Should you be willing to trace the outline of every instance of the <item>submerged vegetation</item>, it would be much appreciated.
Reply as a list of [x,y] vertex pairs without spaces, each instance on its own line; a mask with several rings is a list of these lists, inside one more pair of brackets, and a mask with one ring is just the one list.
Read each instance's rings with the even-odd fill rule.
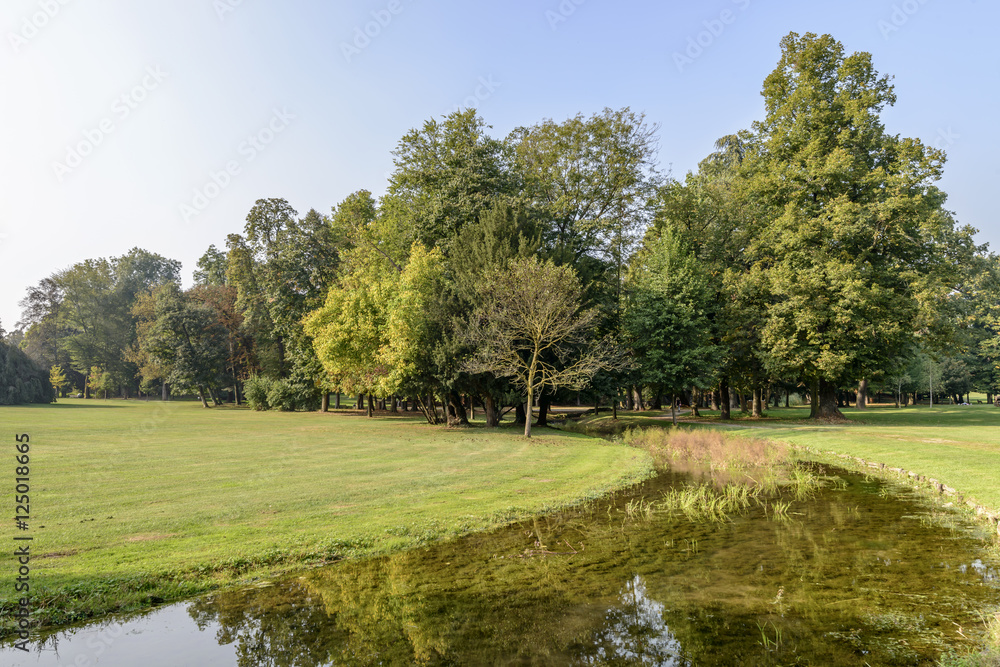
[[[791,503],[789,499],[805,500],[825,482],[805,465],[794,460],[792,449],[785,444],[711,431],[688,431],[675,428],[668,430],[650,428],[627,430],[622,439],[625,444],[645,450],[651,455],[658,469],[692,473],[692,483],[664,491],[661,498],[649,500],[642,498],[629,502],[624,511],[628,518],[649,518],[661,512],[685,517],[690,521],[725,522],[738,515],[745,516],[753,507],[762,509],[765,515],[773,519],[786,519]],[[828,481],[830,486],[841,488],[842,480],[835,478]]]

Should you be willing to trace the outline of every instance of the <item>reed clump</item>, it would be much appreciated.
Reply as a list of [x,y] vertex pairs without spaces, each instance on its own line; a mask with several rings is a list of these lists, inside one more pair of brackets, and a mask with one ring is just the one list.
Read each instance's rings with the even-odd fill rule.
[[632,429],[624,434],[623,439],[626,444],[649,451],[658,466],[665,468],[684,462],[702,465],[711,470],[738,471],[758,468],[771,468],[791,462],[792,450],[788,445],[761,439],[748,438],[709,430],[690,431],[677,429],[666,430],[656,429]]

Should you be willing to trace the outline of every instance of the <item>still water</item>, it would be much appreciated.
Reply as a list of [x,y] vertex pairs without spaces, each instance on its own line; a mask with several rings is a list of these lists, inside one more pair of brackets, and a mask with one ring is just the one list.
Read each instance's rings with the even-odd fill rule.
[[529,521],[498,531],[388,557],[334,565],[261,587],[210,596],[138,616],[83,626],[47,637],[28,654],[2,648],[0,663],[14,665],[148,665],[500,665],[931,665],[943,651],[969,645],[982,628],[980,613],[1000,607],[1000,574],[972,528],[906,490],[840,470],[816,469],[833,481],[804,500],[793,500],[784,517],[757,508],[723,523],[692,522],[680,514],[628,515],[628,501],[660,498],[666,489],[692,483],[691,476],[670,472],[602,503]]

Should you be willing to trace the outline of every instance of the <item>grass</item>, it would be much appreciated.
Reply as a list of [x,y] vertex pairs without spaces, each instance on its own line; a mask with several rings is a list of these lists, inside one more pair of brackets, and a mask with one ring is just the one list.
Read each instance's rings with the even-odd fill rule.
[[[0,407],[0,417],[12,451],[15,432],[31,436],[31,480],[32,590],[36,621],[50,626],[115,611],[124,611],[339,559],[387,553],[499,525],[592,498],[639,481],[653,473],[646,453],[573,434],[545,431],[528,441],[505,429],[443,429],[406,416],[370,420],[356,414],[256,412],[231,408],[203,409],[198,403],[63,400],[52,406]],[[0,611],[8,619],[15,595],[11,586],[0,591]]]
[[[843,411],[849,422],[841,425],[819,425],[800,421],[794,424],[788,421],[765,424],[755,433],[796,445],[854,456],[932,477],[991,508],[1000,509],[1000,487],[997,483],[1000,466],[1000,409],[987,405],[915,407],[901,409],[877,407],[864,411],[849,409]],[[798,413],[803,417],[807,416],[807,410],[788,409],[787,413]]]
[[983,623],[985,630],[982,636],[974,647],[969,648],[961,652],[952,652],[943,657],[938,663],[943,667],[1000,667],[1000,611],[983,619]]

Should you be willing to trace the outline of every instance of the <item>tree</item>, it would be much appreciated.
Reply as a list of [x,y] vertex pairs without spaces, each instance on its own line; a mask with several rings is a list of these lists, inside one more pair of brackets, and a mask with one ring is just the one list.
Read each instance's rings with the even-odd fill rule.
[[15,405],[25,403],[50,403],[53,399],[53,393],[50,387],[48,375],[44,369],[20,350],[0,339],[0,405]]
[[753,125],[758,142],[744,160],[740,175],[746,180],[745,205],[755,208],[760,231],[749,251],[761,269],[770,293],[762,339],[761,357],[769,370],[778,376],[800,375],[813,385],[813,418],[840,417],[836,397],[838,387],[865,377],[912,347],[921,323],[919,293],[936,289],[948,267],[942,260],[954,243],[963,244],[966,234],[954,235],[954,221],[941,209],[945,196],[932,185],[940,176],[945,154],[916,141],[886,134],[879,114],[897,100],[888,78],[878,75],[867,52],[845,56],[842,45],[829,36],[788,34],[782,41],[779,65],[764,83],[766,119]]
[[408,263],[401,274],[387,306],[386,337],[377,357],[377,363],[385,367],[385,375],[379,383],[381,395],[403,395],[420,397],[424,413],[429,423],[436,423],[436,410],[431,402],[424,399],[441,387],[435,350],[443,335],[444,318],[440,314],[441,301],[440,296],[444,288],[445,268],[443,256],[439,249],[428,250],[419,244],[415,244]]
[[455,237],[463,227],[476,221],[498,201],[512,201],[521,188],[517,172],[512,169],[512,156],[508,145],[487,135],[488,127],[473,109],[450,113],[441,121],[429,120],[419,129],[411,130],[401,139],[393,152],[395,168],[382,204],[383,214],[393,218],[406,234],[406,250],[415,241],[431,248],[440,246],[447,256]]
[[[532,258],[511,260],[507,267],[485,276],[482,283],[490,288],[481,294],[481,303],[474,316],[467,334],[474,349],[473,355],[464,366],[471,373],[490,373],[510,379],[526,392],[529,416],[534,397],[546,388],[556,389],[560,387],[584,388],[597,371],[614,367],[616,361],[609,348],[595,343],[592,337],[597,312],[593,309],[581,311],[582,285],[572,268]],[[531,418],[525,422],[525,437],[531,436]]]
[[49,378],[49,384],[53,388],[55,397],[59,397],[64,389],[70,385],[70,384],[62,368],[58,366],[54,366],[50,369]]
[[641,383],[653,386],[655,392],[681,393],[692,387],[705,388],[712,386],[718,364],[719,348],[712,341],[713,295],[705,269],[679,235],[668,227],[660,238],[652,240],[638,256],[629,274],[624,322],[628,344],[637,363]]
[[197,268],[192,275],[196,285],[215,286],[227,285],[227,255],[212,244],[198,261]]
[[216,404],[220,403],[216,390],[225,385],[229,336],[212,308],[191,298],[180,290],[176,283],[165,283],[141,298],[134,309],[141,318],[137,345],[140,352],[148,357],[150,366],[162,369],[166,381],[177,388],[196,390],[204,407],[208,408],[207,396],[211,396]]
[[643,114],[624,108],[619,110],[606,109],[588,118],[578,115],[561,123],[548,119],[536,125],[516,130],[509,139],[516,153],[518,170],[524,173],[525,188],[531,204],[547,224],[545,243],[553,249],[559,261],[576,265],[586,254],[606,259],[623,266],[636,231],[647,221],[646,205],[654,193],[659,181],[654,165],[658,148],[656,138],[657,126],[648,124]]

